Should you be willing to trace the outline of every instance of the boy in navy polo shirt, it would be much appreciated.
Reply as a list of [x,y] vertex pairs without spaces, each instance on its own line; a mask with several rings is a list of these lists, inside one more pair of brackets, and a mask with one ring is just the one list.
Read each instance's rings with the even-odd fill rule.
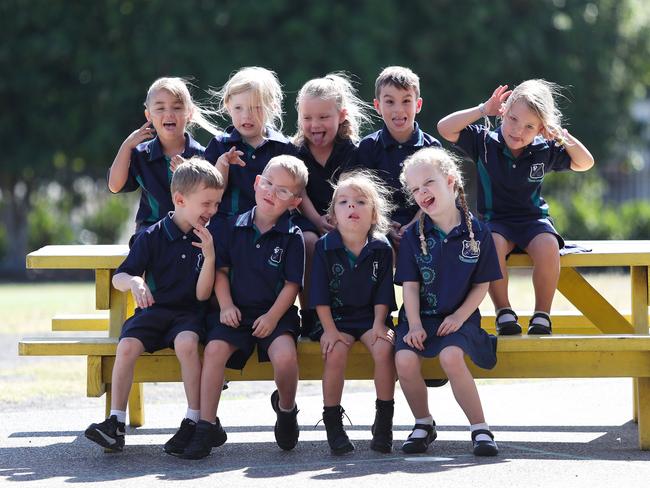
[[[522,329],[509,301],[506,256],[515,249],[526,251],[533,262],[533,283],[535,291],[535,312],[529,323],[528,334],[551,334],[552,328],[549,315],[560,272],[559,250],[564,246],[564,241],[554,228],[547,205],[541,195],[542,183],[546,174],[552,171],[586,171],[594,165],[594,159],[584,145],[561,126],[561,114],[554,101],[560,87],[544,80],[527,80],[510,92],[506,84],[498,86],[487,101],[474,107],[453,113],[439,121],[438,129],[442,137],[455,144],[477,164],[479,178],[478,197],[478,209],[480,216],[492,231],[503,278],[490,283],[489,292],[497,312],[496,327],[500,335],[520,334]],[[494,130],[490,130],[489,116],[501,116],[502,124]],[[485,117],[486,125],[468,125],[481,117]]]
[[109,417],[103,422],[90,425],[85,432],[86,437],[104,447],[116,451],[121,451],[124,446],[126,408],[137,358],[145,351],[150,353],[168,347],[173,347],[179,360],[188,403],[188,410],[179,430],[164,446],[166,452],[176,455],[181,453],[198,420],[201,364],[198,352],[198,342],[204,331],[204,316],[201,301],[207,300],[212,293],[215,274],[215,253],[212,235],[206,227],[217,210],[223,191],[223,179],[211,164],[199,158],[193,158],[177,167],[172,178],[171,191],[175,210],[157,223],[138,235],[127,257],[117,270],[112,280],[113,286],[120,291],[131,291],[137,306],[135,314],[124,323],[117,349],[111,384],[111,409]]
[[221,392],[218,386],[224,382],[225,367],[242,370],[257,345],[259,360],[272,362],[277,390],[271,395],[271,404],[277,415],[274,431],[277,444],[284,450],[290,450],[297,444],[299,432],[295,400],[298,378],[297,350],[295,342],[299,332],[299,319],[294,302],[302,286],[304,269],[304,245],[300,229],[292,223],[289,210],[298,206],[308,178],[307,170],[303,162],[291,155],[273,157],[261,175],[256,176],[254,187],[256,206],[247,212],[229,219],[217,246],[217,271],[215,289],[220,311],[208,316],[203,368],[201,376],[201,418],[190,442],[181,457],[199,459],[209,455],[213,446],[220,445],[214,440],[226,437],[218,420],[214,423]]
[[129,192],[142,188],[140,202],[136,217],[136,235],[158,221],[174,208],[170,191],[170,183],[174,169],[185,159],[195,156],[204,156],[204,147],[194,140],[185,130],[195,123],[215,135],[219,129],[204,117],[205,110],[193,101],[185,81],[180,78],[159,78],[149,88],[144,105],[147,122],[128,136],[122,144],[108,172],[108,187],[112,193]]
[[422,131],[415,120],[416,115],[422,109],[422,99],[420,93],[419,77],[407,67],[392,66],[384,69],[376,79],[374,105],[384,122],[382,129],[365,137],[360,143],[357,154],[357,163],[376,171],[381,178],[393,189],[395,208],[391,216],[392,223],[389,235],[393,244],[397,247],[406,228],[416,220],[417,206],[409,202],[402,191],[399,178],[404,160],[416,151],[424,147],[434,146],[440,147],[439,141],[432,136]]

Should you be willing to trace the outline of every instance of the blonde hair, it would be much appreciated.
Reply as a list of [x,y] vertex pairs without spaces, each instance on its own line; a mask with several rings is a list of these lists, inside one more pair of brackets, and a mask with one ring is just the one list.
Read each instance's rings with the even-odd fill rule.
[[296,157],[289,155],[279,155],[270,159],[263,171],[261,175],[266,175],[271,168],[278,167],[286,171],[293,179],[298,191],[295,196],[300,196],[306,187],[308,182],[308,170],[304,162]]
[[327,212],[331,220],[335,218],[335,202],[340,189],[344,187],[350,187],[366,197],[371,203],[373,207],[373,215],[376,221],[370,228],[369,235],[379,236],[387,234],[390,228],[390,220],[389,216],[394,207],[391,198],[391,191],[384,181],[367,169],[357,169],[345,172],[340,175],[337,184],[333,185],[334,191]]
[[195,156],[181,163],[173,173],[171,184],[171,194],[178,192],[183,195],[187,195],[198,190],[202,187],[220,190],[224,188],[224,181],[223,177],[215,167],[215,166],[199,156]]
[[215,135],[221,132],[220,128],[211,120],[212,111],[204,107],[193,100],[188,87],[193,85],[188,80],[178,77],[164,77],[156,79],[148,90],[144,103],[145,109],[150,110],[151,100],[154,94],[163,89],[179,100],[190,114],[190,117],[187,126],[188,130],[196,125],[210,133]]
[[554,83],[541,79],[532,79],[523,82],[515,88],[505,103],[503,113],[507,113],[514,104],[521,100],[533,111],[540,120],[545,129],[554,137],[561,141],[563,135],[562,128],[562,114],[557,105],[556,99],[562,96],[561,92],[562,87]]
[[375,98],[380,99],[381,89],[386,86],[393,86],[400,89],[406,90],[413,89],[416,97],[420,98],[420,84],[418,75],[416,74],[409,68],[400,66],[391,66],[384,68],[375,81]]
[[282,108],[283,94],[280,83],[275,72],[261,67],[244,67],[233,74],[218,92],[211,89],[210,93],[217,101],[217,113],[226,117],[228,113],[227,106],[231,97],[243,93],[250,92],[251,105],[261,107],[262,115],[262,124],[278,130],[282,130],[282,118],[283,112]]
[[[471,251],[478,252],[478,245],[474,237],[472,221],[467,203],[462,176],[459,168],[461,161],[457,156],[442,148],[432,147],[427,147],[419,150],[407,158],[404,162],[402,171],[400,175],[400,181],[405,191],[407,187],[406,175],[409,170],[418,165],[430,165],[436,168],[446,177],[451,176],[454,180],[454,190],[460,204],[469,232]],[[418,233],[421,249],[423,254],[428,254],[426,239],[424,235],[424,223],[425,213],[421,212],[418,224]]]
[[301,146],[304,142],[304,133],[302,127],[300,115],[300,103],[306,98],[319,98],[323,100],[330,100],[334,102],[337,111],[346,110],[347,114],[344,121],[340,124],[337,135],[340,139],[349,139],[356,143],[360,138],[360,130],[363,125],[372,123],[372,109],[356,95],[356,91],[348,75],[342,72],[328,73],[325,77],[310,80],[303,85],[296,98],[296,109],[298,113],[297,132],[294,137],[294,144]]

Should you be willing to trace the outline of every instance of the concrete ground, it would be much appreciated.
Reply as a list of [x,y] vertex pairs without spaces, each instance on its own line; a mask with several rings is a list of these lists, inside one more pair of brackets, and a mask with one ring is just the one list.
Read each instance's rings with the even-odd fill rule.
[[334,457],[329,452],[321,419],[322,400],[319,382],[301,383],[299,391],[301,438],[296,450],[286,453],[275,446],[273,432],[274,415],[268,398],[273,389],[272,383],[233,383],[224,395],[219,415],[228,434],[228,442],[201,461],[180,460],[163,453],[161,446],[175,431],[185,409],[180,385],[145,385],[146,425],[137,429],[129,429],[124,453],[108,454],[82,436],[87,424],[102,419],[104,398],[48,401],[39,405],[3,405],[0,426],[0,485],[5,486],[70,486],[69,482],[123,487],[173,484],[177,486],[329,486],[333,484],[361,487],[394,486],[438,486],[511,487],[562,486],[581,487],[619,486],[627,488],[650,486],[650,452],[638,451],[637,427],[631,420],[632,405],[631,379],[606,380],[484,381],[479,384],[484,408],[501,450],[498,458],[480,459],[471,454],[467,423],[448,386],[430,390],[430,407],[438,425],[439,438],[425,455],[405,456],[398,449],[412,427],[413,419],[401,392],[396,393],[395,451],[385,456],[369,450],[370,428],[373,417],[374,394],[371,382],[348,382],[342,403],[354,425],[345,427],[358,449],[345,457]]

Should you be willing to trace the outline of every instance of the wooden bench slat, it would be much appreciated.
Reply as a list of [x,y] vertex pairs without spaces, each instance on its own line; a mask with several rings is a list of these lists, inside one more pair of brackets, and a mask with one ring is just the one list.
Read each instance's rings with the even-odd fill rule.
[[84,314],[63,314],[57,315],[52,318],[52,331],[107,331],[109,322],[109,312],[100,311],[99,312]]

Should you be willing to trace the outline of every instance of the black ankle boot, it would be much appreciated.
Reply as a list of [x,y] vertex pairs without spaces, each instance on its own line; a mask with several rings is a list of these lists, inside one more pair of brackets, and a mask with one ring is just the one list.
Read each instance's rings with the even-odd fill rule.
[[376,399],[376,416],[371,430],[373,437],[370,446],[371,449],[382,453],[390,453],[392,449],[393,434],[392,433],[392,423],[394,411],[394,400],[385,401]]
[[343,429],[343,417],[344,409],[339,405],[335,406],[329,407],[324,407],[323,412],[323,420],[326,428],[327,438],[332,454],[340,455],[354,450],[354,446]]

